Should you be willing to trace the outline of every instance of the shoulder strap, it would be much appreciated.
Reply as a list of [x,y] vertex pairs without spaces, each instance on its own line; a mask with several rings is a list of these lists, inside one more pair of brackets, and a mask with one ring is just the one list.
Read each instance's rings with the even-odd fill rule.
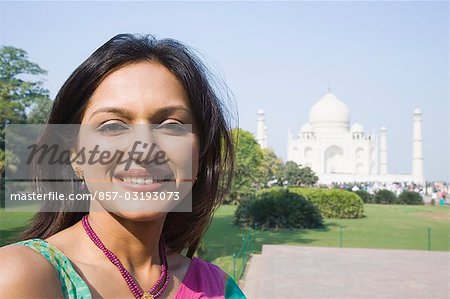
[[230,277],[232,276],[228,276],[225,289],[225,299],[246,299],[246,297],[235,281]]
[[70,261],[59,249],[45,241],[46,240],[36,238],[14,243],[17,245],[21,245],[29,247],[42,255],[53,265],[58,275],[59,280],[61,284],[61,288],[65,299],[91,299],[91,294],[88,286],[76,271]]

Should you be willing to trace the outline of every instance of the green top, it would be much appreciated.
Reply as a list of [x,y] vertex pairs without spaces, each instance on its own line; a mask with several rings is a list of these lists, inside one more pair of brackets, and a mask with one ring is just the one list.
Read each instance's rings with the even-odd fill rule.
[[[46,258],[54,267],[57,272],[63,294],[65,299],[91,299],[92,297],[89,287],[76,271],[70,261],[60,250],[43,239],[36,238],[14,243],[14,244],[26,246],[36,251]],[[228,299],[245,299],[245,296],[232,278],[227,275],[226,280],[224,293],[224,297]],[[203,298],[208,297],[207,293],[203,293],[203,290],[192,289],[183,285],[186,280],[183,280],[182,286],[175,297],[178,298],[185,298],[185,295],[191,298]],[[197,259],[196,265],[204,264],[209,266],[204,269],[221,269],[216,266],[205,262],[201,262]],[[212,279],[212,277],[206,277],[199,267],[200,272],[197,274],[200,281]],[[205,285],[206,289],[213,287],[214,289],[215,285],[214,282],[212,286]],[[216,272],[219,273],[223,273],[222,270]]]
[[91,299],[92,297],[88,286],[75,270],[71,262],[59,249],[45,241],[46,240],[36,238],[15,243],[15,244],[26,246],[36,251],[45,257],[54,267],[57,272],[59,280],[61,283],[61,288],[65,299]]

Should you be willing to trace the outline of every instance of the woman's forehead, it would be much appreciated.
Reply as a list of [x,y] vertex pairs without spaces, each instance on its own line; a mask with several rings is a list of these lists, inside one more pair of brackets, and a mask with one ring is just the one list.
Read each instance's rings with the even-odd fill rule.
[[127,65],[117,70],[106,76],[94,92],[89,101],[85,113],[85,118],[89,116],[94,112],[100,108],[107,106],[122,107],[134,112],[149,113],[155,109],[161,109],[168,106],[174,106],[190,108],[190,104],[186,92],[181,84],[175,76],[166,68],[159,63],[149,62],[142,62]]

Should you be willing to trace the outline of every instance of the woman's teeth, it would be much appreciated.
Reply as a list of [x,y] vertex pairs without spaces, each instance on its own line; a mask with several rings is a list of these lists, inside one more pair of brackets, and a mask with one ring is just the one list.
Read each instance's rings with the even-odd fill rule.
[[129,183],[137,184],[142,185],[147,184],[151,184],[157,181],[158,180],[151,177],[134,177],[128,176],[130,177],[124,177],[123,180],[124,182]]
[[126,176],[122,177],[118,177],[118,179],[123,181],[126,183],[140,185],[148,185],[159,182],[167,182],[172,180],[174,179],[170,176],[163,177],[139,176]]

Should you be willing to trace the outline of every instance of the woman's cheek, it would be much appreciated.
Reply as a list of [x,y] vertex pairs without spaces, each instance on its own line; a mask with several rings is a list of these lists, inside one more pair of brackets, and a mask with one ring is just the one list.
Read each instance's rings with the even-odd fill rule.
[[79,144],[84,150],[86,157],[86,161],[82,167],[85,175],[85,181],[91,193],[94,191],[106,191],[111,190],[112,178],[115,168],[121,160],[126,159],[126,148],[122,148],[126,142],[118,138],[111,138],[100,136],[91,132],[84,132],[84,134],[80,135]]

